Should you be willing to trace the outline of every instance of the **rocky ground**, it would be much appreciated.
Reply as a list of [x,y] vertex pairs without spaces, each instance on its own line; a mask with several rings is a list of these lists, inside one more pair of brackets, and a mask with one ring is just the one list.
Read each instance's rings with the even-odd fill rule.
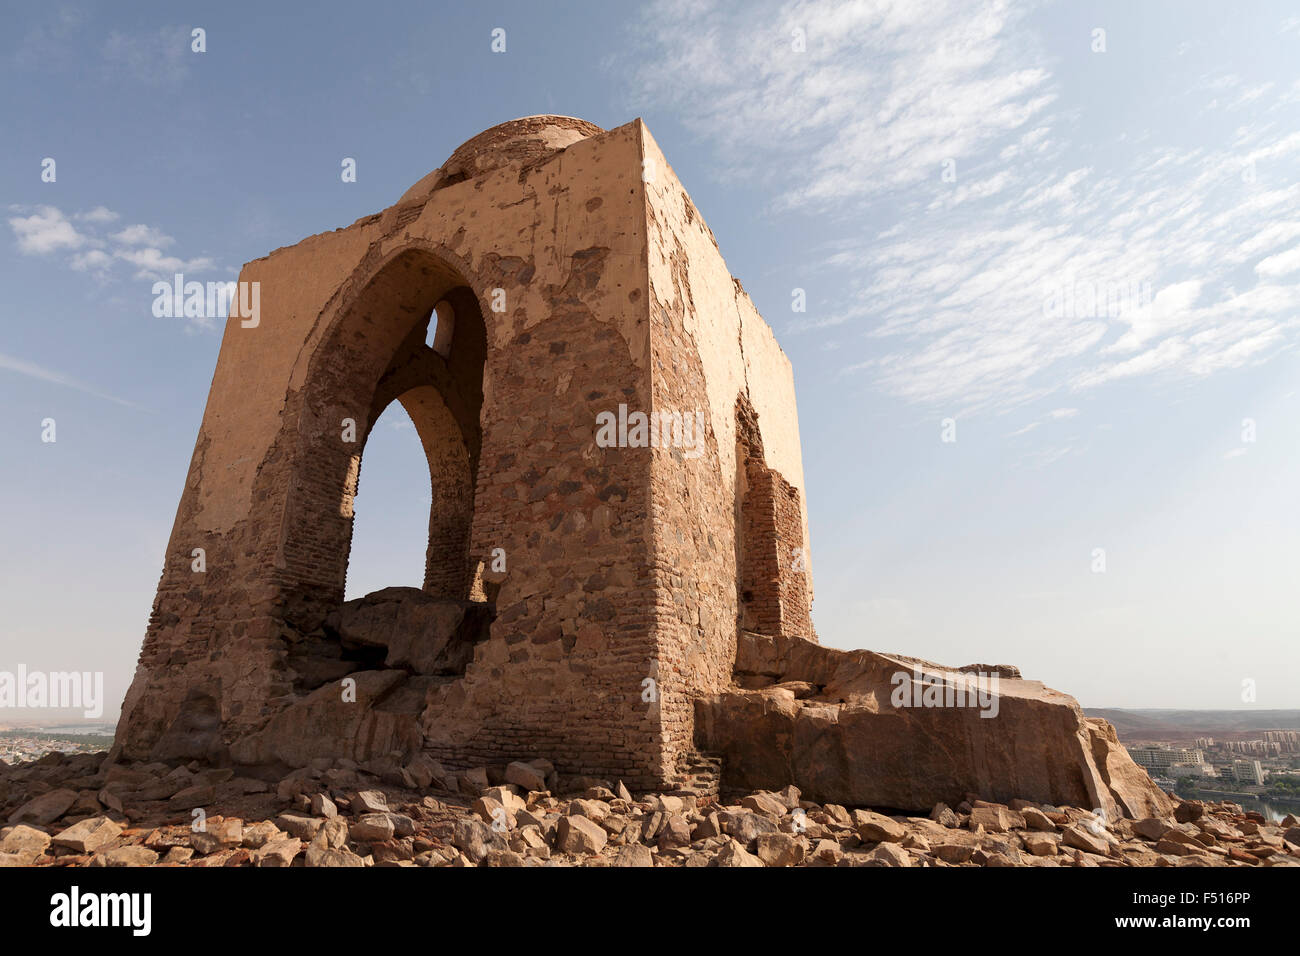
[[322,761],[273,781],[237,775],[234,770],[160,764],[102,766],[103,754],[54,755],[0,772],[0,866],[978,866],[1300,866],[1300,822],[1293,815],[1274,825],[1232,803],[1181,802],[1171,819],[1101,821],[1088,811],[1012,800],[1007,806],[970,796],[956,807],[936,806],[928,817],[893,815],[801,800],[797,789],[752,793],[731,801],[685,795],[632,795],[618,782],[559,777],[545,760],[450,773],[423,756],[409,763]]

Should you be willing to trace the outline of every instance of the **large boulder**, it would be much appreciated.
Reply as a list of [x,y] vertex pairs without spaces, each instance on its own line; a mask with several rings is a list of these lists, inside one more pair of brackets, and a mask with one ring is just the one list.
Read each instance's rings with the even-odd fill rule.
[[77,791],[65,788],[61,788],[36,796],[23,804],[9,816],[8,823],[12,825],[27,823],[43,826],[56,820],[67,812],[77,800],[79,795]]
[[316,758],[366,760],[396,752],[413,755],[420,749],[421,737],[417,721],[425,701],[430,677],[413,677],[403,670],[360,670],[341,680],[328,683],[277,713],[262,730],[234,742],[230,750],[236,761],[246,764],[282,763],[292,767],[304,767]]
[[385,651],[384,666],[391,668],[405,668],[422,675],[462,675],[473,656],[474,645],[487,637],[491,611],[487,603],[439,600],[416,588],[390,587],[347,602],[325,619],[325,631],[337,635],[345,649],[381,649]]
[[[696,702],[697,746],[723,757],[725,787],[775,790],[792,783],[816,802],[891,808],[925,814],[939,802],[957,806],[969,792],[1003,804],[1018,798],[1040,803],[1100,808],[1112,817],[1169,816],[1173,803],[1128,756],[1108,722],[1085,716],[1075,699],[1022,677],[1014,667],[977,665],[954,669],[912,658],[863,650],[841,651],[793,637],[774,637],[745,633],[738,643],[734,688]],[[814,692],[791,690],[794,683],[813,685]]]

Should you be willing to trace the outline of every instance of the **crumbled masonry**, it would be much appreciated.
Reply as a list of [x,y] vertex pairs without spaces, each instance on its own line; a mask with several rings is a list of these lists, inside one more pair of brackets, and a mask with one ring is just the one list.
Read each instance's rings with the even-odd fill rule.
[[[323,805],[345,799],[359,768],[382,763],[408,789],[428,789],[427,768],[488,787],[494,768],[533,767],[539,779],[491,799],[533,823],[494,840],[470,812],[441,797],[405,795],[397,823],[377,810],[329,837],[317,859],[439,860],[534,859],[618,849],[626,860],[684,861],[696,851],[747,866],[755,842],[711,820],[708,800],[732,792],[801,790],[827,858],[851,859],[858,820],[828,805],[919,813],[968,799],[1080,807],[1117,819],[1167,818],[1174,805],[1129,758],[1107,723],[1085,718],[1075,701],[1004,666],[948,668],[898,655],[821,648],[813,627],[807,512],[792,367],[642,121],[607,131],[573,117],[533,116],[492,127],[467,142],[386,210],[245,264],[238,281],[258,286],[258,320],[229,319],[148,628],[111,755],[96,800],[132,793],[174,801],[179,778],[212,816],[248,816],[231,781],[312,779]],[[410,518],[430,533],[421,587],[395,587],[343,601],[363,448],[372,425],[395,400],[409,413],[429,461],[432,508]],[[291,862],[324,828],[275,820],[256,846],[228,836],[174,844],[204,860],[223,852]],[[581,797],[577,809],[539,793],[551,773],[618,782],[654,801]],[[788,840],[789,813],[773,814],[761,861],[822,858],[816,842]],[[979,678],[982,706],[954,705],[942,696]],[[453,835],[468,827],[482,838],[470,854]],[[897,852],[922,862],[928,852],[916,843]]]
[[[53,755],[19,767],[0,766],[0,866],[329,867],[404,866],[827,867],[1300,866],[1300,820],[1292,815],[1275,824],[1232,803],[1179,802],[1170,813],[1131,820],[1100,817],[1089,810],[1018,800],[994,803],[970,794],[954,805],[938,804],[927,814],[893,814],[805,800],[797,787],[755,791],[737,799],[630,793],[622,782],[563,776],[542,759],[456,772],[421,754],[404,765],[395,759],[367,762],[317,760],[277,781],[238,775],[235,769],[158,763],[127,766],[106,762],[103,754]],[[194,827],[194,807],[209,808],[201,828]]]

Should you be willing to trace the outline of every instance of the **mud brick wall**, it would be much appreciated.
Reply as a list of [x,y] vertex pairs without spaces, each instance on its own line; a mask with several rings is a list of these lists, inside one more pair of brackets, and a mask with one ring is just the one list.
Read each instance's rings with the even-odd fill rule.
[[[706,426],[695,458],[680,448],[656,449],[653,468],[656,597],[661,610],[658,635],[664,717],[662,731],[669,763],[675,765],[693,749],[695,699],[730,685],[740,616],[738,578],[749,555],[738,533],[745,480],[738,476],[736,405],[739,399],[762,407],[764,435],[801,484],[802,478],[791,366],[737,280],[729,273],[712,233],[648,131],[642,126],[649,258],[652,376],[656,408],[686,414],[701,411]],[[805,520],[800,498],[793,499],[801,529]]]
[[[429,516],[425,588],[434,597],[490,599],[497,615],[462,674],[420,681],[419,744],[453,767],[545,755],[563,772],[619,777],[634,787],[651,789],[669,780],[692,745],[694,699],[730,684],[739,616],[735,402],[741,394],[754,403],[766,442],[775,538],[807,540],[790,365],[719,255],[711,235],[640,121],[606,132],[569,118],[535,117],[496,126],[475,138],[383,212],[247,263],[239,280],[261,283],[262,321],[254,329],[229,321],[135,679],[126,698],[117,750],[129,756],[304,762],[306,751],[271,730],[297,703],[294,664],[342,600],[366,435],[386,406],[398,400],[413,418],[429,460],[434,506]],[[595,440],[597,416],[622,406],[648,413],[672,410],[702,422],[693,447],[601,447]],[[424,347],[430,312],[443,298],[454,304],[456,333],[446,357]],[[795,605],[812,587],[779,569],[781,626],[799,626]],[[207,548],[207,571],[197,575],[190,567],[192,548]],[[344,419],[355,422],[357,442],[343,440]],[[490,566],[504,552],[505,571]]]
[[766,635],[812,637],[811,617],[805,578],[806,560],[803,547],[800,497],[797,490],[780,476],[757,461],[750,460],[747,467],[748,485],[742,506],[743,523],[742,540],[743,559],[741,573],[743,629]]

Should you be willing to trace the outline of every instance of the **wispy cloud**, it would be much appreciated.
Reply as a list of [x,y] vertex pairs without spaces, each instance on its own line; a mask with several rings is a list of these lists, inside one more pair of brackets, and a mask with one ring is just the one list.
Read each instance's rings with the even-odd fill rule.
[[[1084,393],[1123,380],[1200,377],[1266,360],[1300,339],[1300,246],[1300,188],[1292,175],[1300,161],[1296,90],[1211,72],[1180,95],[1192,111],[1215,109],[1240,120],[1231,134],[1191,147],[1180,136],[1162,144],[1156,107],[1142,141],[1103,151],[1080,130],[1078,112],[1027,19],[1033,5],[869,2],[770,2],[735,10],[664,0],[646,12],[642,35],[651,53],[632,91],[641,102],[671,109],[716,150],[721,177],[741,177],[777,194],[776,210],[838,224],[851,217],[866,224],[857,237],[829,244],[799,269],[819,268],[847,291],[838,307],[788,331],[830,327],[861,332],[859,355],[849,351],[844,373],[868,375],[879,390],[911,402],[963,412],[1008,408],[1056,394]],[[1128,110],[1130,103],[1088,102],[1092,111]],[[1077,96],[1115,96],[1090,88]]]
[[[966,155],[1030,121],[1053,101],[1046,70],[1035,64],[1020,66],[1019,38],[1009,28],[1022,14],[997,3],[972,13],[955,3],[872,2],[838,3],[830,0],[723,7],[680,0],[665,0],[646,9],[641,26],[653,53],[637,78],[636,99],[675,108],[693,129],[716,140],[727,174],[764,177],[797,169],[798,175],[787,179],[779,201],[786,206],[836,204],[883,194],[933,176],[943,162]],[[773,164],[774,155],[787,157],[794,165]]]
[[1007,437],[1016,437],[1031,432],[1043,425],[1051,422],[1067,420],[1073,418],[1079,414],[1079,408],[1058,408],[1050,411],[1042,418],[1031,421],[1015,431],[1009,433]]
[[124,406],[139,409],[143,407],[135,403],[101,391],[76,379],[33,363],[0,353],[0,369],[12,372],[26,377],[77,390]]

